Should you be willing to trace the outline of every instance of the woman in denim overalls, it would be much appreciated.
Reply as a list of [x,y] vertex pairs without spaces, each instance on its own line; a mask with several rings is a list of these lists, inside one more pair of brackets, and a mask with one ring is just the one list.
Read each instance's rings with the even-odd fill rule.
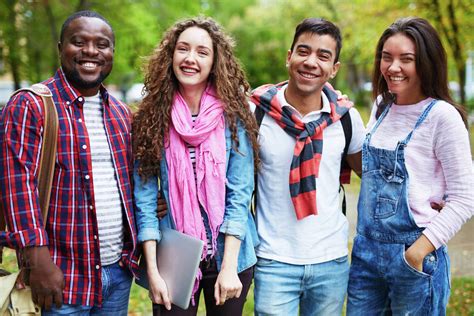
[[[347,310],[348,315],[375,315],[389,313],[396,315],[445,315],[449,296],[450,284],[449,258],[445,244],[472,215],[473,196],[472,165],[465,115],[450,97],[447,84],[447,70],[446,55],[437,33],[427,21],[419,18],[404,18],[396,21],[384,32],[377,45],[373,84],[376,101],[363,150],[363,169],[361,190],[359,199],[357,232],[352,253]],[[435,205],[444,207],[439,212]]]

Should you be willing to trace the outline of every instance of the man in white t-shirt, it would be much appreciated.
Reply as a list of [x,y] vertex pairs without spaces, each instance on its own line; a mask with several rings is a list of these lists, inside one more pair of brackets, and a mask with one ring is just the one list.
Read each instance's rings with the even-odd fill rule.
[[341,47],[341,37],[339,29],[332,23],[322,19],[310,18],[304,20],[297,26],[293,42],[287,56],[288,82],[257,88],[252,95],[252,103],[265,112],[259,130],[261,167],[258,173],[256,218],[260,244],[257,249],[258,260],[255,271],[255,315],[299,315],[341,315],[347,287],[349,267],[348,258],[348,222],[341,210],[339,198],[341,163],[346,140],[340,119],[346,112],[350,115],[352,134],[346,157],[347,164],[360,175],[361,149],[365,134],[364,126],[359,114],[348,100],[339,100],[327,81],[335,77],[340,65],[338,59]]

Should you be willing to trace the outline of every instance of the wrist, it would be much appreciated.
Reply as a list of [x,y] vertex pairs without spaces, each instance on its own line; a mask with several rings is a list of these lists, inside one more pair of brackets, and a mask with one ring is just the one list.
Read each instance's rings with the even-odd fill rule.
[[422,251],[416,247],[417,246],[411,245],[406,251],[405,257],[408,259],[410,259],[413,261],[417,262],[421,262],[424,258],[427,255]]
[[35,246],[31,247],[24,248],[21,252],[21,267],[28,269],[35,269],[40,268],[46,264],[53,263],[47,246]]
[[224,270],[237,271],[237,265],[236,263],[224,262],[223,261],[221,268],[221,270]]
[[436,249],[426,236],[422,235],[417,239],[414,244],[410,246],[407,250],[407,254],[408,252],[412,258],[420,261],[430,253]]

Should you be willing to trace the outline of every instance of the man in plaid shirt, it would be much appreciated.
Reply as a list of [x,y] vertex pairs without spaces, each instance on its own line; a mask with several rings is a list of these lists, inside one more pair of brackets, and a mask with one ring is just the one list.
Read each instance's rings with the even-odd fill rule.
[[89,11],[81,11],[72,15],[64,22],[58,47],[62,66],[54,76],[44,82],[52,92],[59,119],[58,144],[49,210],[47,220],[42,218],[38,200],[37,171],[40,151],[42,144],[44,106],[40,98],[30,92],[22,92],[13,96],[1,114],[0,127],[0,195],[9,232],[0,232],[0,244],[22,250],[24,266],[29,269],[29,281],[35,302],[43,308],[43,314],[93,313],[107,315],[126,315],[132,275],[137,266],[135,222],[133,208],[130,174],[132,170],[131,137],[131,113],[127,106],[108,94],[102,83],[112,69],[115,42],[114,33],[109,23],[99,14]]

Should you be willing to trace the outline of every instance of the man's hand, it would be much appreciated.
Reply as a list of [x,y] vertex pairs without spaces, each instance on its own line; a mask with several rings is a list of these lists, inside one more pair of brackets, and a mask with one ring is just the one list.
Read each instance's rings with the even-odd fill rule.
[[160,219],[167,215],[168,210],[167,206],[166,201],[164,198],[160,197],[158,198],[157,207],[157,214]]
[[26,284],[31,286],[33,300],[38,306],[47,310],[50,310],[53,304],[58,308],[62,306],[62,292],[65,286],[63,273],[52,261],[48,248],[45,245],[40,247],[32,247],[26,248],[23,252],[23,257],[27,271],[29,276],[26,281]]
[[334,90],[337,96],[337,100],[339,101],[343,100],[344,101],[350,101],[348,95],[346,94],[341,94],[343,93],[339,90]]

